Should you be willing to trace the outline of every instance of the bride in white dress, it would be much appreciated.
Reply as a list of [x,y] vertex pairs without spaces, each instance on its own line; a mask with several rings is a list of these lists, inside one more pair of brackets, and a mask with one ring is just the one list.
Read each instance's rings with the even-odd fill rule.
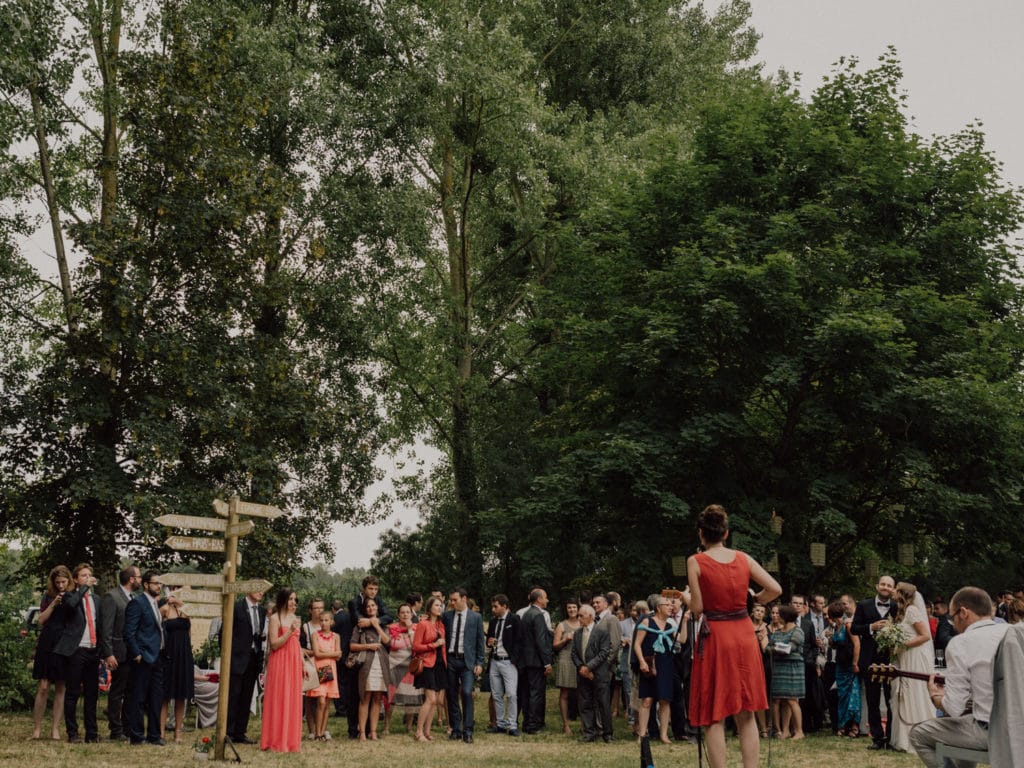
[[[934,671],[934,649],[924,600],[913,584],[901,582],[896,586],[895,596],[898,608],[894,619],[902,628],[907,641],[906,648],[893,657],[893,662],[900,670],[921,673],[927,676]],[[928,695],[927,681],[900,677],[892,682],[892,710],[889,715],[892,719],[891,744],[896,749],[910,751],[909,733],[915,724],[935,717],[935,708]]]

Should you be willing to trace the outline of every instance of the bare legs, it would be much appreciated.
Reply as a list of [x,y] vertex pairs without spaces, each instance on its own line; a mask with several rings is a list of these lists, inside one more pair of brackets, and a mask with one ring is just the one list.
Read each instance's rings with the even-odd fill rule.
[[[671,702],[666,700],[658,700],[659,735],[660,741],[664,743],[671,743],[668,733],[670,721],[670,708]],[[654,700],[653,698],[643,698],[641,703],[638,720],[638,737],[641,738],[648,733],[649,720],[651,707]]]
[[420,708],[417,721],[417,729],[415,735],[416,741],[428,741],[432,740],[430,733],[433,719],[434,711],[437,706],[437,692],[425,687],[424,692],[424,701]]
[[564,734],[571,734],[571,730],[569,724],[569,716],[568,712],[569,702],[569,696],[576,691],[569,688],[559,688],[559,704],[562,721],[563,731]]
[[[175,700],[174,713],[175,719],[174,741],[180,744],[186,705],[187,701],[181,700],[182,701]],[[169,700],[165,700],[161,706],[160,719],[160,726],[161,738],[164,738],[169,706]]]
[[328,720],[328,702],[329,700],[327,696],[321,696],[315,699],[316,705],[316,715],[315,713],[316,724],[315,735],[320,739],[324,739],[326,733]]
[[365,733],[368,720],[369,718],[370,731],[369,740],[378,740],[376,731],[379,719],[382,692],[366,691],[360,699],[358,714],[359,732],[359,741],[366,741]]
[[776,700],[781,711],[780,733],[780,738],[790,738],[790,727],[792,723],[792,739],[804,739],[804,734],[802,728],[802,713],[797,699],[781,699]]
[[[50,680],[43,679],[39,681],[33,708],[34,722],[33,739],[41,738],[42,721],[45,714],[50,686]],[[51,738],[55,740],[60,740],[60,723],[63,717],[63,708],[65,689],[65,682],[57,682],[53,684],[54,690],[54,696]]]

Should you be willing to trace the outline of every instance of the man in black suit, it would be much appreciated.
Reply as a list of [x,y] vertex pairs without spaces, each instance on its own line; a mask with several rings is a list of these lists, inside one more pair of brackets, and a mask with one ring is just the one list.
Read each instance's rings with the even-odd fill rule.
[[944,597],[938,595],[933,602],[933,612],[937,623],[933,643],[936,652],[941,651],[944,653],[949,642],[956,633],[950,618],[947,603]]
[[527,699],[524,703],[523,730],[528,734],[537,734],[544,728],[545,710],[546,677],[551,674],[553,667],[552,637],[544,616],[544,610],[548,602],[546,590],[538,588],[531,591],[529,598],[531,604],[521,618],[520,664],[526,677]]
[[98,642],[98,652],[109,672],[110,682],[108,697],[107,715],[111,740],[122,740],[127,738],[124,723],[124,705],[130,669],[126,662],[128,658],[127,646],[124,639],[124,628],[125,610],[142,581],[139,567],[129,566],[119,571],[119,586],[107,591],[100,600],[101,618]]
[[[128,734],[132,745],[146,743],[162,746],[160,715],[163,698],[161,651],[164,643],[162,620],[158,603],[162,585],[156,572],[151,570],[142,575],[143,594],[129,602],[125,610],[124,635],[130,666],[130,693],[131,705],[126,709]],[[143,734],[143,718],[144,712],[148,723],[147,731]]]
[[880,701],[883,694],[890,713],[890,687],[888,682],[882,683],[874,681],[870,678],[869,668],[872,663],[889,663],[888,656],[879,652],[872,636],[886,624],[889,616],[897,612],[892,596],[895,590],[895,582],[892,576],[884,575],[879,578],[876,588],[876,595],[858,603],[850,631],[861,638],[858,668],[864,682],[870,732],[873,742],[868,748],[874,750],[883,750],[888,748],[892,722],[890,717],[884,730],[882,726]]
[[[350,644],[354,629],[354,623],[348,611],[342,609],[335,612],[332,631],[339,635],[342,656],[337,665],[339,684],[339,697],[335,701],[335,712],[339,717],[343,712],[347,720],[347,731],[349,739],[355,739],[359,737],[358,718],[359,695],[358,690],[358,669],[349,668],[346,663],[350,654]],[[367,732],[369,731],[369,723],[366,724]]]
[[264,629],[266,613],[262,605],[263,592],[254,592],[237,601],[234,608],[227,725],[227,735],[235,744],[249,744],[254,742],[247,738],[246,734],[251,708],[252,697],[262,665],[265,645]]
[[92,591],[97,581],[90,565],[84,563],[76,566],[72,574],[74,579],[75,589],[64,594],[60,608],[64,611],[65,625],[64,633],[55,642],[54,652],[66,658],[66,690],[64,704],[65,725],[68,741],[74,743],[82,741],[78,731],[76,712],[79,695],[83,697],[83,717],[86,742],[98,742],[97,702],[98,698],[98,633],[102,619],[102,610]]
[[[489,674],[491,692],[496,714],[496,725],[487,729],[489,733],[507,733],[513,736],[518,736],[517,723],[517,691],[518,685],[519,633],[520,625],[519,618],[511,612],[509,598],[502,593],[491,598],[492,619],[487,627],[486,644],[492,653]],[[505,701],[506,695],[508,699],[507,707]]]
[[445,629],[448,668],[447,703],[449,722],[452,732],[449,738],[453,740],[461,739],[467,743],[473,743],[474,719],[473,685],[482,672],[484,660],[484,630],[480,613],[469,609],[466,590],[461,586],[450,591],[449,599],[452,609],[444,613],[442,619]]
[[595,611],[593,607],[583,604],[578,611],[581,629],[573,634],[571,657],[577,669],[577,689],[582,730],[581,742],[596,742],[598,725],[597,721],[599,712],[603,740],[607,743],[612,741],[613,724],[610,703],[612,641],[606,623],[595,623]]

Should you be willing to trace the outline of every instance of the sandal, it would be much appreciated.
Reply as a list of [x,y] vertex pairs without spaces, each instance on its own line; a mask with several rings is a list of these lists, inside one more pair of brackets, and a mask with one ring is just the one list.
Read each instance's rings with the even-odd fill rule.
[[851,738],[856,738],[860,736],[859,728],[859,724],[854,724],[847,731],[846,735]]

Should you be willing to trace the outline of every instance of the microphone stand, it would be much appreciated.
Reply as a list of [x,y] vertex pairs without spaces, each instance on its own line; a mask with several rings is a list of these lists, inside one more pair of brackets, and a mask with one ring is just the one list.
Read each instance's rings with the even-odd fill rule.
[[[697,628],[698,621],[691,612],[691,617],[689,621],[689,635],[691,644],[690,659],[690,684],[693,685],[693,667],[696,656],[698,643]],[[697,768],[702,768],[703,764],[703,726],[696,726]]]

